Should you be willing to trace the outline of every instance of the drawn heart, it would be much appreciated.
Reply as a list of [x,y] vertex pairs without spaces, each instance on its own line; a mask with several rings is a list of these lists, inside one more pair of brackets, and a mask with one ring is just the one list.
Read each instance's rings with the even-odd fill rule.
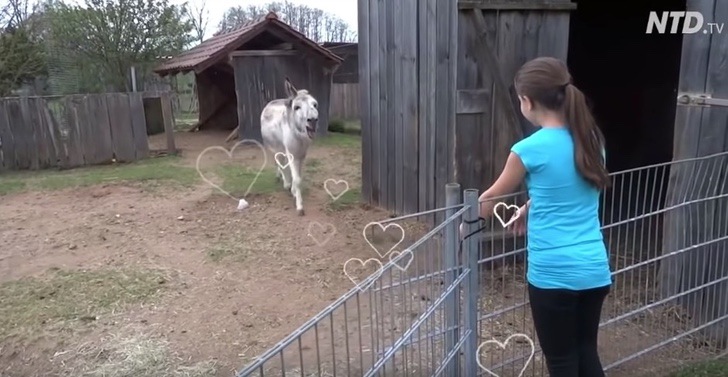
[[530,354],[523,367],[517,377],[522,377],[528,367],[534,356],[535,352],[535,346],[533,340],[528,336],[524,334],[518,333],[510,336],[502,343],[494,339],[484,342],[477,348],[476,353],[476,361],[479,367],[484,371],[494,377],[500,377],[499,375],[493,372],[481,364],[480,360],[481,354],[481,349],[485,346],[489,344],[494,344],[498,345],[501,349],[505,350],[505,348],[508,344],[511,339],[515,337],[520,337],[525,338],[528,343],[530,344],[531,350]]
[[[385,226],[378,222],[370,222],[364,227],[363,231],[363,235],[366,241],[369,245],[380,257],[380,258],[384,258],[391,251],[404,241],[405,236],[405,232],[403,228],[398,224],[394,223],[390,223]],[[400,240],[396,243],[384,253],[380,252],[377,247],[375,247],[372,241],[369,237],[367,233],[367,228],[377,225],[384,233],[389,228],[398,229],[401,234]]]
[[[326,244],[334,235],[336,233],[336,229],[334,225],[329,223],[323,224],[314,221],[309,224],[308,229],[308,236],[311,237],[318,246],[322,246]],[[330,230],[329,233],[325,231]]]
[[[364,261],[358,258],[351,258],[344,263],[343,272],[356,286],[360,291],[364,292],[375,283],[377,279],[382,273],[382,263],[376,258],[371,258]],[[363,269],[371,262],[373,267],[376,267],[376,270],[372,272],[366,273],[364,279],[359,280],[357,277],[363,274],[351,270],[358,268]],[[369,276],[373,276],[370,281],[363,285],[362,284]],[[347,270],[347,265],[350,268]]]
[[[502,202],[499,202],[494,206],[493,211],[495,216],[499,221],[504,228],[506,228],[519,218],[520,214],[519,207],[515,205],[508,205]],[[505,207],[504,214],[505,216],[505,210],[514,209],[515,213],[508,222],[505,222],[498,212],[498,207]]]
[[[267,155],[263,146],[260,142],[250,139],[244,139],[232,145],[234,146],[229,150],[221,146],[212,146],[205,149],[198,155],[196,162],[196,169],[203,181],[210,185],[229,197],[239,201],[241,198],[236,198],[206,177],[200,168],[200,163],[204,155],[212,151],[221,151],[225,153],[231,161],[233,159],[234,153],[237,147],[244,144],[254,144],[259,148],[263,157],[263,163],[260,168],[256,171],[253,179],[247,188],[243,196],[243,198],[247,196],[258,179],[260,175],[267,165]],[[247,171],[251,171],[249,167]]]
[[[293,155],[289,153],[279,152],[278,152],[274,154],[274,159],[277,165],[282,169],[284,169],[289,166],[289,165],[293,160]],[[281,161],[285,161],[285,164],[282,162]]]
[[[350,189],[347,181],[343,180],[340,180],[328,179],[324,181],[324,189],[335,202],[337,200]],[[342,184],[346,187],[342,190],[336,195],[332,194],[330,187],[329,188],[330,184],[336,185],[340,185]]]
[[[414,255],[411,250],[407,249],[402,252],[396,251],[392,251],[389,255],[389,260],[393,263],[395,267],[402,271],[406,271],[414,259]],[[400,255],[402,255],[402,258],[395,262],[394,260]],[[404,262],[404,266],[400,265]]]

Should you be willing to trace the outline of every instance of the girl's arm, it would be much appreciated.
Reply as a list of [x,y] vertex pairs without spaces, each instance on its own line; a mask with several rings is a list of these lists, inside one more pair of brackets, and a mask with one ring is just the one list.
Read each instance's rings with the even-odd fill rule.
[[[501,174],[494,184],[479,196],[480,207],[479,216],[483,218],[487,218],[493,214],[493,208],[497,202],[492,199],[512,193],[524,179],[526,172],[525,168],[519,156],[511,152],[507,160],[504,168]],[[530,199],[528,203],[530,204]]]

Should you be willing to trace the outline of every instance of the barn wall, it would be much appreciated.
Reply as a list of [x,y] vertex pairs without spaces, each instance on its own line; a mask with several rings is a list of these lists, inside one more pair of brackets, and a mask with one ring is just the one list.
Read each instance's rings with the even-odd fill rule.
[[202,124],[201,129],[234,129],[238,122],[235,99],[235,87],[233,83],[233,78],[231,74],[217,69],[213,67],[204,71],[200,74],[196,74],[197,90],[199,105],[199,120]]
[[317,135],[326,136],[329,118],[329,104],[331,85],[331,72],[316,61],[311,59],[307,56],[290,50],[284,50],[278,51],[268,50],[264,51],[245,51],[246,56],[233,56],[233,64],[235,72],[235,91],[237,98],[237,109],[240,127],[239,134],[241,139],[250,139],[261,140],[260,125],[260,115],[265,105],[272,100],[287,97],[285,90],[284,77],[288,77],[294,86],[298,89],[307,89],[311,95],[317,99],[319,112],[319,120]]
[[362,196],[365,201],[399,214],[412,213],[444,206],[444,187],[454,176],[453,160],[454,126],[455,58],[458,47],[455,42],[457,3],[432,0],[388,2],[374,2],[359,0],[359,81],[361,89],[361,108],[363,161],[362,168]]
[[527,61],[540,56],[551,56],[567,61],[570,10],[574,6],[566,2],[554,1],[550,3],[532,4],[522,2],[523,10],[513,5],[503,9],[497,3],[467,6],[461,5],[458,20],[458,51],[456,159],[456,179],[463,187],[483,190],[493,184],[502,170],[512,145],[535,130],[520,113],[520,105],[513,89],[513,81],[516,71]]

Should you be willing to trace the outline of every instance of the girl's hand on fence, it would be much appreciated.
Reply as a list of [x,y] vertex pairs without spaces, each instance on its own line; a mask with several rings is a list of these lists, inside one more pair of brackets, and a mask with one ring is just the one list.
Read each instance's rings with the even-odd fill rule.
[[526,234],[526,223],[528,207],[526,204],[519,209],[517,213],[513,215],[511,223],[508,228],[512,230],[515,234],[520,236]]

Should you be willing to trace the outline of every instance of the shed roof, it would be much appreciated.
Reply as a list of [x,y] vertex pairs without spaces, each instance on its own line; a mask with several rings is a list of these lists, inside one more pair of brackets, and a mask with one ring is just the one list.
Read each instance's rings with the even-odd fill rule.
[[293,39],[301,43],[315,53],[337,65],[341,63],[343,59],[310,39],[287,24],[281,21],[274,12],[270,12],[265,16],[245,23],[232,30],[217,34],[194,47],[164,62],[154,69],[154,72],[162,76],[181,72],[187,72],[193,70],[199,73],[219,61],[226,58],[229,53],[235,50],[264,31],[272,29],[285,33]]

